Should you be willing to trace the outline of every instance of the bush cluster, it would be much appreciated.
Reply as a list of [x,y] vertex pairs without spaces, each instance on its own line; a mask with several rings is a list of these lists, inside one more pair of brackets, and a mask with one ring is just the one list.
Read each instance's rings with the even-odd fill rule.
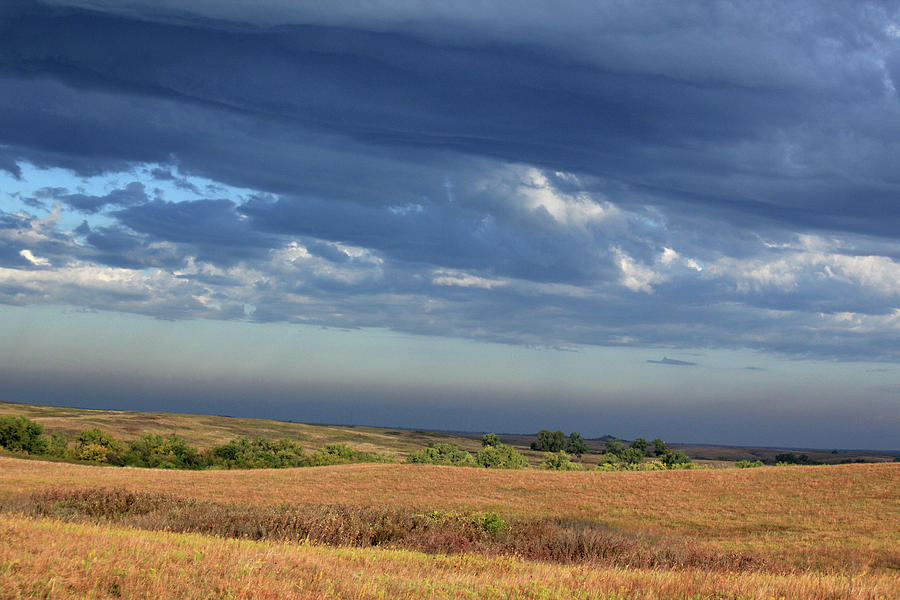
[[335,443],[333,444],[327,444],[308,457],[307,464],[299,466],[322,466],[357,463],[391,463],[395,462],[395,457],[391,455],[357,450],[344,443]]
[[[627,446],[622,441],[615,438],[609,438],[605,444],[605,452],[597,469],[607,471],[638,471],[689,468],[693,465],[691,459],[685,455],[683,451],[672,451],[659,437],[648,443],[645,438],[638,438]],[[652,452],[656,460],[644,461]]]
[[794,453],[782,453],[776,455],[775,460],[778,465],[819,465],[824,463],[813,460],[806,454],[795,455]]
[[287,439],[273,440],[260,437],[250,438],[243,436],[222,445],[213,447],[210,452],[213,465],[220,468],[237,469],[272,468],[281,468],[305,466],[306,457],[302,448],[295,442]]
[[432,443],[427,447],[410,454],[405,461],[410,464],[428,464],[462,466],[477,466],[474,457],[468,452],[460,449],[457,445],[445,443]]
[[473,457],[471,453],[460,449],[457,445],[442,443],[432,443],[427,447],[411,453],[405,462],[412,464],[428,464],[462,466],[478,466],[486,468],[509,469],[521,469],[528,466],[528,460],[511,446],[501,443],[495,434],[490,433],[485,435],[482,441],[482,447]]

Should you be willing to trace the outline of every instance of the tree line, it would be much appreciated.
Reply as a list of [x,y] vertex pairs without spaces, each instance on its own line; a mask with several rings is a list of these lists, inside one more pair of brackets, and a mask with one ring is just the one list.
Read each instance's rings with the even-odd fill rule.
[[[188,444],[186,440],[174,434],[166,436],[148,433],[126,442],[99,428],[85,429],[72,439],[59,433],[45,435],[43,426],[25,417],[4,415],[0,420],[0,447],[13,452],[63,459],[121,466],[178,469],[241,469],[298,467],[370,462],[396,462],[395,455],[360,451],[342,443],[328,444],[309,454],[294,440],[243,436],[201,451]],[[511,445],[503,444],[497,434],[489,433],[482,437],[482,447],[474,454],[448,443],[435,443],[409,454],[405,462],[409,464],[431,464],[506,469],[521,469],[529,466],[529,460]],[[656,439],[651,442],[639,437],[629,444],[613,438],[606,441],[598,470],[646,470],[690,467],[691,461],[683,452],[670,450],[662,440]],[[589,451],[581,434],[573,432],[566,436],[560,431],[541,430],[530,448],[545,451],[542,468],[553,470],[584,470],[584,465],[571,459],[580,457]]]
[[[657,438],[650,442],[640,436],[628,444],[616,438],[611,438],[606,441],[597,468],[603,470],[648,470],[682,468],[688,467],[693,463],[683,452],[670,450],[663,440]],[[571,432],[568,437],[561,430],[553,431],[542,429],[537,433],[537,438],[530,446],[532,450],[546,451],[543,468],[555,470],[577,470],[582,468],[579,463],[572,461],[572,456],[579,458],[589,451],[582,435],[577,432]]]
[[0,420],[0,446],[10,451],[31,455],[112,465],[172,469],[242,469],[314,466],[369,462],[397,462],[393,455],[360,451],[342,443],[328,444],[308,454],[297,442],[286,438],[274,440],[263,437],[238,437],[228,442],[201,451],[190,445],[182,438],[174,434],[166,436],[149,433],[128,442],[118,439],[109,433],[97,428],[83,430],[72,440],[61,434],[45,435],[43,426],[25,417],[3,416]]

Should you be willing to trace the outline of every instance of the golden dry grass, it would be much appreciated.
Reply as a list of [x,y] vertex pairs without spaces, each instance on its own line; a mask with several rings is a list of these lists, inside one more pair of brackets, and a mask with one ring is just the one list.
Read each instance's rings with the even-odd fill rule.
[[841,574],[802,573],[783,575],[750,572],[715,574],[694,570],[649,570],[550,565],[505,557],[490,558],[466,554],[450,556],[430,555],[394,550],[336,548],[216,538],[192,534],[175,534],[0,515],[0,599],[37,598],[187,598],[415,599],[426,598],[469,599],[664,599],[687,598],[722,599],[777,599],[782,598],[871,600],[897,598],[900,591],[897,577],[872,572],[849,577]]
[[867,569],[900,569],[900,528],[890,525],[900,522],[900,464],[620,473],[580,472],[506,471],[432,466],[371,464],[277,470],[224,471],[168,471],[62,464],[0,457],[0,494],[54,488],[119,487],[138,492],[162,491],[184,498],[251,505],[295,504],[300,505],[337,504],[458,510],[492,510],[506,516],[573,518],[601,522],[620,530],[657,532],[695,540],[699,544],[722,550],[747,551],[798,567],[851,572]]

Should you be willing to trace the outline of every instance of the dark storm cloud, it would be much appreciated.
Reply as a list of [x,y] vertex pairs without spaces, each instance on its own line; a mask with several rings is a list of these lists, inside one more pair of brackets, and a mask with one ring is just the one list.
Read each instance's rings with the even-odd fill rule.
[[[61,1],[17,4],[0,13],[0,170],[22,178],[19,162],[132,181],[101,196],[49,188],[32,191],[33,209],[59,202],[70,210],[115,220],[76,228],[83,243],[50,222],[29,219],[2,239],[3,260],[19,269],[76,264],[161,271],[145,290],[120,272],[128,310],[172,317],[243,315],[244,303],[256,305],[255,319],[313,322],[342,327],[372,327],[540,345],[597,344],[748,347],[800,355],[897,357],[894,310],[899,304],[900,136],[898,11],[889,5],[793,2],[754,4],[573,2],[551,11],[526,3],[503,9],[475,3],[370,8],[350,3],[325,10],[290,2]],[[66,299],[49,277],[30,297]]]
[[[574,57],[554,38],[543,44],[435,41],[403,31],[369,31],[347,27],[290,24],[270,29],[228,26],[186,16],[176,24],[74,10],[36,11],[7,20],[0,55],[9,74],[38,73],[78,87],[174,103],[165,113],[177,124],[189,108],[228,126],[228,117],[200,107],[254,117],[275,126],[341,134],[377,147],[441,148],[608,177],[649,191],[661,203],[675,190],[689,202],[715,203],[720,211],[755,214],[808,227],[842,228],[841,217],[859,215],[863,225],[850,220],[852,228],[882,231],[898,222],[896,211],[883,205],[900,183],[892,160],[900,125],[884,126],[898,116],[895,94],[887,87],[878,44],[891,45],[880,24],[843,9],[832,19],[802,3],[794,3],[794,16],[803,15],[798,30],[774,38],[751,28],[758,14],[735,15],[695,12],[696,23],[678,11],[664,11],[661,24],[656,14],[630,15],[627,30],[600,43],[610,54]],[[192,141],[155,122],[152,133],[141,120],[116,119],[136,101],[125,96],[102,114],[112,125],[88,135],[71,129],[86,115],[78,104],[67,104],[67,127],[57,127],[52,118],[36,123],[33,110],[8,108],[3,114],[7,143],[67,154],[84,143],[89,154],[160,162],[174,154],[187,169],[201,171],[217,180],[238,181],[227,162],[208,161],[210,134]],[[671,26],[673,39],[649,35],[639,53],[656,59],[679,39],[679,27],[722,27],[707,34],[706,47],[694,42],[684,64],[670,73],[635,56],[634,34]],[[713,67],[706,53],[734,26],[746,52],[742,57],[731,43],[722,58],[730,69]],[[270,173],[252,183],[266,190],[284,191],[283,173]],[[249,167],[265,161],[252,143],[242,153]],[[837,175],[844,169],[821,169],[833,163],[856,172],[852,179]],[[785,72],[784,56],[804,56]]]

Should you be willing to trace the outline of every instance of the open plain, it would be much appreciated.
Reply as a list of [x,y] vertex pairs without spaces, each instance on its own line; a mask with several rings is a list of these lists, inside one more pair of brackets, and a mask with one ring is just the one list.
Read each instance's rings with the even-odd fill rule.
[[[897,598],[900,592],[900,522],[900,464],[884,464],[610,473],[590,472],[503,471],[422,465],[371,464],[272,470],[184,471],[106,467],[0,457],[0,496],[4,509],[0,522],[0,595],[4,598],[159,597],[324,598]],[[579,557],[571,551],[540,560],[513,550],[510,539],[480,542],[467,548],[440,546],[437,552],[410,551],[399,544],[327,543],[258,532],[235,534],[199,523],[204,511],[241,511],[252,520],[266,510],[308,509],[334,515],[334,507],[392,510],[399,515],[495,513],[511,525],[511,533],[532,531],[538,523],[578,524],[600,530],[628,553]],[[64,510],[66,498],[127,494],[129,498],[162,497],[168,504],[149,518],[128,521],[127,510]],[[555,544],[584,543],[570,528]],[[179,511],[201,515],[185,520]]]

